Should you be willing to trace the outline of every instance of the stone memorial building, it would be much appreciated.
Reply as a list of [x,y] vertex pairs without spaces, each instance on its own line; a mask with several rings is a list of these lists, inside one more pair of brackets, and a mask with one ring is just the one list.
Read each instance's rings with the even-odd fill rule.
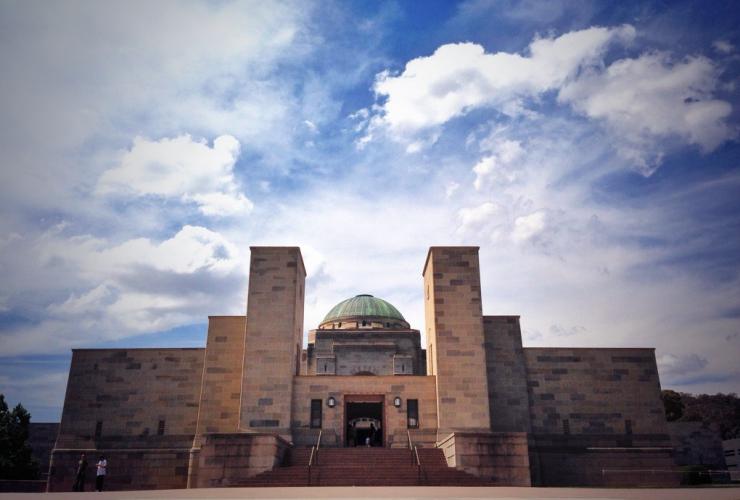
[[370,295],[357,295],[336,305],[308,336],[307,348],[303,348],[305,271],[299,247],[252,247],[245,316],[209,316],[206,348],[74,349],[60,428],[51,459],[48,491],[70,491],[79,454],[105,455],[109,464],[108,486],[112,489],[186,488],[257,484],[353,484],[352,469],[385,484],[466,484],[465,477],[483,484],[512,485],[631,485],[670,481],[670,477],[640,472],[673,469],[672,451],[662,404],[653,348],[523,348],[519,316],[484,315],[482,308],[478,247],[430,247],[422,272],[425,310],[425,342],[392,304]]

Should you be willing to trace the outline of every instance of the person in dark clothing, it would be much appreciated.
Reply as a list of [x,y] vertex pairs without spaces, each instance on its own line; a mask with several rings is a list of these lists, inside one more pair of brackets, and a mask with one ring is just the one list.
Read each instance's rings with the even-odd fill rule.
[[376,436],[376,430],[375,426],[371,422],[369,433],[369,446],[375,446]]
[[355,428],[352,424],[348,424],[347,434],[348,438],[348,446],[351,447],[355,447],[356,445],[356,432]]
[[88,465],[85,453],[82,453],[77,467],[75,481],[73,487],[73,491],[78,492],[84,491],[84,486],[86,477],[86,473]]

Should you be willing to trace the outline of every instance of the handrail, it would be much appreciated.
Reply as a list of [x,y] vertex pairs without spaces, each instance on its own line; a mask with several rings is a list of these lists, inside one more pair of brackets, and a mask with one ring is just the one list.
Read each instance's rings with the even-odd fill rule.
[[417,481],[419,485],[421,485],[422,473],[422,468],[418,452],[418,447],[414,445],[414,454],[416,459],[417,471]]
[[411,452],[411,456],[412,464],[417,466],[417,484],[421,485],[422,475],[422,469],[417,446],[413,444],[410,432],[407,428],[408,445]]
[[412,453],[410,454],[412,455],[411,458],[412,464],[414,461],[413,450],[413,446],[411,437],[410,432],[408,429],[407,431],[408,445],[409,449]]
[[315,446],[312,446],[309,460],[307,468],[308,474],[308,486],[311,486],[311,469],[314,457],[314,455],[316,448]]
[[321,440],[323,430],[320,429],[318,436],[316,445],[312,446],[309,461],[307,468],[308,470],[308,485],[311,486],[311,468],[313,464],[315,457],[316,461],[316,464],[318,464],[318,456]]

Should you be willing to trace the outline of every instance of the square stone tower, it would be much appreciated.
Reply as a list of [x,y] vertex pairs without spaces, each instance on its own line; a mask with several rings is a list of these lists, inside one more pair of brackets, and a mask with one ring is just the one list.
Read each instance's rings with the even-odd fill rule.
[[462,431],[489,432],[490,425],[482,311],[478,247],[430,247],[423,273],[424,281],[426,334],[427,338],[428,373],[436,376],[438,419],[438,435],[440,439],[451,432]]
[[241,400],[240,429],[249,431],[277,433],[290,441],[291,406],[293,385],[293,376],[298,374],[302,344],[304,305],[305,269],[299,247],[251,247],[251,253],[247,308],[247,313]]

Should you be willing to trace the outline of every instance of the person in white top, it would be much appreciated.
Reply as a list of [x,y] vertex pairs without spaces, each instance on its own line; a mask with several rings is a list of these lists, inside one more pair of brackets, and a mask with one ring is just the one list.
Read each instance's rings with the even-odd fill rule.
[[107,461],[105,457],[101,455],[96,465],[97,469],[96,476],[96,491],[100,492],[103,490],[104,480],[107,473]]

